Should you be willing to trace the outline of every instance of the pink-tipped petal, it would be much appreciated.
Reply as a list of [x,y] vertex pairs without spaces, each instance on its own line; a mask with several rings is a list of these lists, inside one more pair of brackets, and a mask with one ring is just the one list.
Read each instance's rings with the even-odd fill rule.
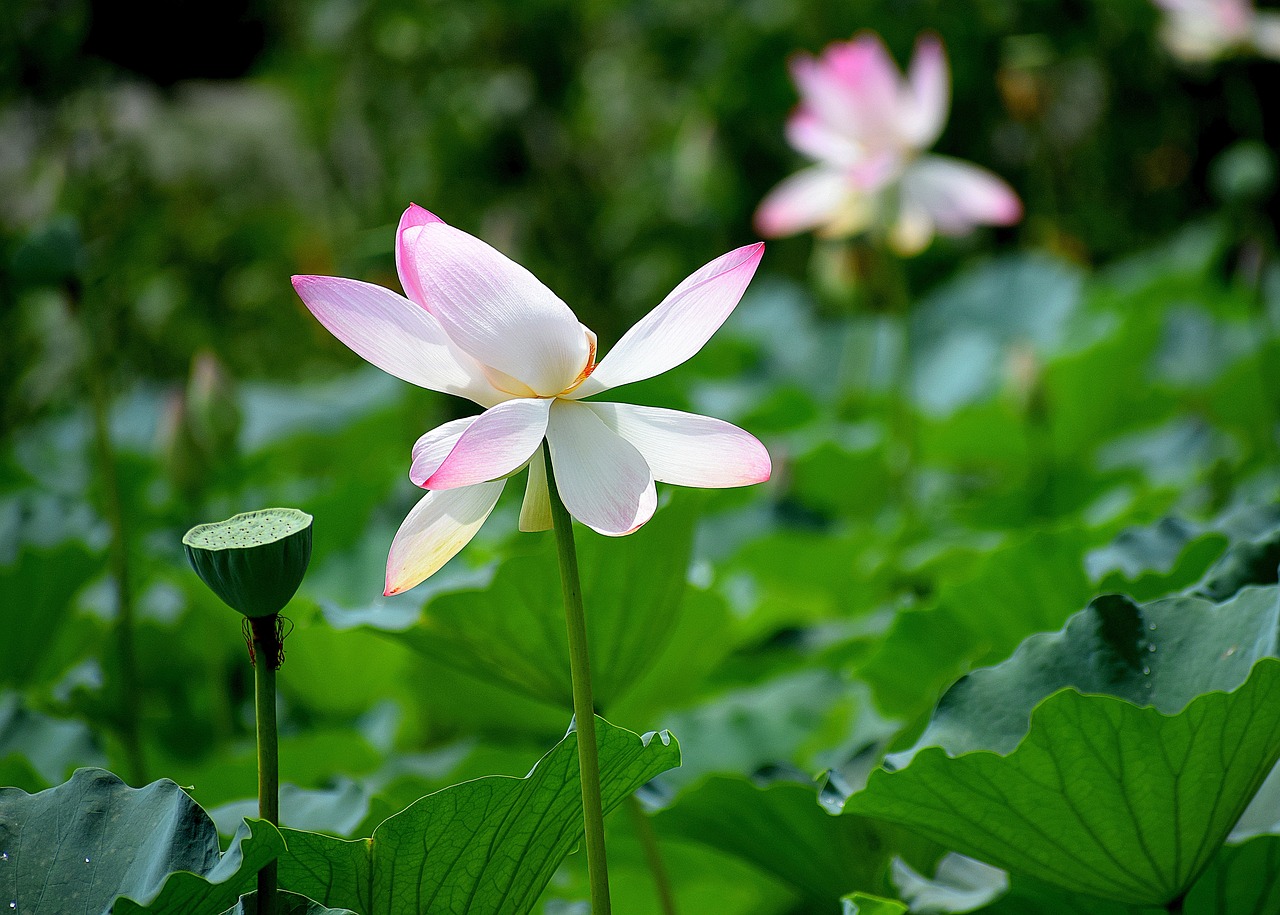
[[940,40],[936,35],[926,34],[918,38],[907,79],[907,92],[902,104],[900,127],[904,140],[917,149],[926,149],[936,142],[945,124],[949,107],[950,81],[946,55]]
[[771,472],[771,462],[767,450],[754,436],[731,424],[714,418],[671,410],[616,403],[585,404],[613,431],[637,448],[646,461],[655,480],[678,485],[705,488],[726,488],[760,483],[768,479]]
[[630,329],[597,366],[594,371],[571,395],[575,399],[657,375],[682,363],[694,355],[723,323],[741,299],[763,255],[764,243],[755,243],[734,250],[710,262],[685,279],[655,308]]
[[833,220],[848,193],[849,179],[844,172],[826,165],[815,165],[801,170],[785,179],[770,192],[761,203],[755,214],[755,228],[765,238],[782,237],[814,229]]
[[926,212],[940,233],[947,235],[964,235],[978,225],[1013,225],[1022,217],[1022,205],[1014,191],[1001,179],[987,170],[966,162],[946,157],[929,155],[919,158],[903,176],[901,188],[903,210],[920,210]]
[[411,255],[405,243],[405,233],[407,229],[432,223],[444,223],[441,218],[412,202],[402,215],[396,234],[395,261],[398,275],[407,297],[419,305],[426,306],[418,281],[416,272],[411,265]]
[[621,536],[635,531],[651,517],[656,507],[656,490],[647,462],[635,447],[610,430],[588,406],[570,401],[557,400],[551,411],[548,433],[552,469],[559,494],[570,514],[595,531],[610,536]]
[[505,398],[484,377],[479,365],[451,345],[443,327],[433,316],[403,297],[382,287],[350,279],[318,276],[293,276],[292,281],[295,289],[312,314],[335,336],[360,356],[388,373],[421,387],[467,397],[485,406]]
[[465,487],[507,476],[517,470],[530,458],[546,434],[551,399],[516,399],[498,404],[474,419],[436,470],[421,485],[432,490]]
[[482,241],[444,223],[431,223],[406,229],[404,237],[423,297],[453,343],[483,365],[495,369],[494,380],[502,388],[504,377],[518,381],[522,387],[511,394],[553,396],[571,385],[586,366],[591,346],[572,311],[527,270]]
[[539,447],[529,462],[526,490],[522,504],[518,527],[521,532],[536,532],[548,530],[553,526],[543,447]]
[[448,422],[426,433],[417,440],[412,449],[412,460],[409,476],[414,485],[423,487],[430,476],[435,473],[454,448],[462,435],[478,417],[470,416]]
[[419,584],[442,567],[470,541],[490,514],[503,489],[505,481],[500,480],[461,489],[426,493],[410,512],[394,537],[388,556],[384,594],[389,596],[401,593]]

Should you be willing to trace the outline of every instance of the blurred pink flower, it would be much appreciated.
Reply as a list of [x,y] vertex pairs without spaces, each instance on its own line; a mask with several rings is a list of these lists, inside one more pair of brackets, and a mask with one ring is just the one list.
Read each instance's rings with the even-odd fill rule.
[[1173,55],[1188,63],[1208,62],[1234,51],[1251,50],[1268,57],[1280,59],[1280,13],[1256,11],[1251,0],[1154,0],[1155,4],[1166,13],[1161,34],[1165,44]]
[[754,274],[765,247],[759,243],[730,251],[689,276],[597,362],[595,336],[558,297],[526,270],[484,242],[449,225],[415,204],[403,214],[397,233],[396,264],[406,297],[372,284],[335,277],[294,276],[294,288],[317,319],[357,354],[390,374],[422,387],[468,398],[486,409],[479,415],[448,422],[422,436],[412,449],[411,480],[428,491],[404,520],[389,550],[385,594],[411,589],[439,569],[471,540],[495,505],[508,477],[529,467],[519,529],[544,530],[552,526],[543,446],[546,441],[557,489],[569,513],[590,528],[612,537],[632,533],[650,518],[656,507],[655,480],[693,487],[728,487],[763,482],[771,473],[769,454],[755,437],[724,421],[677,411],[615,403],[584,402],[582,398],[663,373],[692,357],[731,313]]
[[944,51],[938,38],[926,34],[919,39],[905,80],[878,35],[866,31],[850,41],[830,44],[818,59],[799,53],[790,66],[802,100],[786,124],[789,144],[816,162],[786,179],[765,197],[756,214],[757,229],[769,238],[810,230],[827,237],[846,237],[870,230],[886,233],[890,244],[902,254],[916,254],[927,246],[935,233],[960,236],[983,224],[1010,225],[1022,218],[1020,199],[1003,180],[983,168],[949,157],[922,153],[937,141],[945,123],[949,101],[949,75]]

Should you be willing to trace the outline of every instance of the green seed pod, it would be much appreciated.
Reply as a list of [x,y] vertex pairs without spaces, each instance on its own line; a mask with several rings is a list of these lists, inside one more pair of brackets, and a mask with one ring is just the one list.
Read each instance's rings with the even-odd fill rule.
[[249,618],[273,616],[281,611],[297,590],[306,572],[312,549],[312,516],[297,509],[272,508],[239,514],[222,522],[198,525],[187,532],[182,541],[190,563],[202,580],[229,606]]

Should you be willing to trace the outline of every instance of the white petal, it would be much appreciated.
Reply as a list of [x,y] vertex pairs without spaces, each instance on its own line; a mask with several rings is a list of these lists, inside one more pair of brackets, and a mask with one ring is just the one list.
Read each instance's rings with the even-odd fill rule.
[[478,417],[470,416],[448,422],[426,433],[417,440],[412,449],[412,462],[409,474],[411,480],[415,485],[423,486],[428,478],[436,472],[455,446],[463,433]]
[[722,324],[737,304],[754,274],[764,250],[763,242],[736,249],[709,263],[684,280],[654,309],[630,329],[571,396],[575,399],[615,387],[654,376],[684,362],[696,353]]
[[949,105],[950,84],[947,60],[940,40],[935,35],[922,35],[917,42],[907,79],[909,88],[903,101],[900,129],[905,140],[917,149],[927,149],[938,139],[945,124]]
[[619,536],[634,532],[651,517],[656,507],[656,489],[646,461],[636,448],[608,429],[595,413],[585,405],[561,399],[556,401],[551,410],[547,434],[554,477],[559,495],[571,515],[597,532],[611,536]]
[[425,388],[466,397],[485,406],[506,398],[485,379],[479,365],[452,346],[441,324],[430,314],[404,297],[382,287],[350,279],[318,276],[293,276],[292,281],[295,289],[312,314],[335,336],[360,356],[390,374]]
[[838,131],[808,108],[803,107],[798,109],[788,118],[785,129],[788,142],[796,150],[820,162],[840,167],[854,166],[866,152],[862,145],[852,138]]
[[545,436],[551,399],[514,399],[496,405],[474,419],[458,438],[454,446],[435,471],[421,485],[430,489],[454,489],[504,477],[519,469],[531,456]]
[[505,481],[499,480],[461,489],[426,493],[408,515],[395,536],[389,552],[384,594],[390,596],[412,588],[437,571],[472,539],[491,512],[502,491]]
[[922,157],[910,166],[902,178],[901,191],[903,210],[923,210],[943,235],[963,235],[978,225],[1012,225],[1021,218],[1022,208],[1018,197],[1004,181],[989,171],[967,162],[942,156],[929,155]]
[[497,371],[491,377],[501,389],[512,378],[522,386],[509,392],[518,396],[559,394],[574,382],[587,364],[590,346],[574,313],[531,273],[479,239],[441,222],[406,228],[404,235],[424,298],[451,340],[481,364]]
[[646,461],[655,480],[678,485],[707,488],[737,487],[762,482],[770,477],[771,463],[767,451],[757,439],[732,424],[710,417],[671,410],[615,403],[586,404],[608,427],[637,448]]
[[541,446],[529,462],[527,483],[519,520],[519,530],[526,532],[548,531],[553,525],[547,480],[544,450]]

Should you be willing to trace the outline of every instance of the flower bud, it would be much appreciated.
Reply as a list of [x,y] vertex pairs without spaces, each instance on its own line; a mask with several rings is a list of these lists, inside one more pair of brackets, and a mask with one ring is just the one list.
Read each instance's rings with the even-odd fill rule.
[[312,549],[312,516],[297,509],[272,508],[239,514],[222,522],[198,525],[186,533],[183,542],[188,559],[198,575],[226,604],[249,618],[273,616],[281,611],[297,590],[306,572]]

